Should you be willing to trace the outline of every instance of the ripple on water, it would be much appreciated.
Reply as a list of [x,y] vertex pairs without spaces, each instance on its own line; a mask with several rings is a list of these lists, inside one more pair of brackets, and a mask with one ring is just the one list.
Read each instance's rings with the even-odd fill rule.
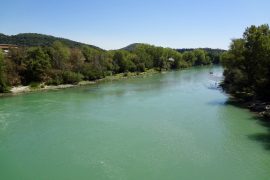
[[5,130],[8,126],[8,118],[10,117],[10,113],[8,113],[0,112],[0,130]]

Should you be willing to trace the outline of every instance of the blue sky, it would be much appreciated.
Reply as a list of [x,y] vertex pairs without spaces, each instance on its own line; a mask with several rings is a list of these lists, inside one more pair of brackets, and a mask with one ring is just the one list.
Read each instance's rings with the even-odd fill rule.
[[1,2],[0,13],[1,21],[0,32],[9,35],[28,32],[42,33],[70,39],[95,45],[105,49],[115,49],[120,48],[132,43],[141,42],[167,47],[178,48],[192,48],[201,47],[222,48],[227,49],[231,39],[241,37],[244,30],[247,26],[270,23],[270,0],[164,0],[60,0],[46,0],[42,1],[32,0],[8,0]]

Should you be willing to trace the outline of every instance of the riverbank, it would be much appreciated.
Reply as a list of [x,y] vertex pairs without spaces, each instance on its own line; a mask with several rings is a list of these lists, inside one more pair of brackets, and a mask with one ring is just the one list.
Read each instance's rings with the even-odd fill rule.
[[152,69],[150,69],[144,72],[133,72],[121,73],[109,76],[107,76],[104,78],[93,81],[82,81],[76,84],[71,84],[51,85],[47,85],[43,83],[37,84],[35,86],[31,85],[25,86],[16,86],[11,88],[9,93],[0,93],[0,96],[13,95],[21,94],[26,93],[40,91],[57,90],[61,89],[72,88],[80,86],[92,85],[98,83],[109,81],[113,81],[130,78],[143,77],[152,75],[157,73],[161,73],[159,71]]
[[251,102],[246,103],[246,107],[250,109],[250,110],[259,114],[259,116],[267,120],[270,120],[270,102],[255,101],[251,101]]
[[244,108],[248,109],[252,112],[256,113],[259,117],[264,119],[266,120],[270,120],[270,102],[261,101],[257,100],[250,100],[248,101],[231,96],[230,100],[230,104],[231,104]]

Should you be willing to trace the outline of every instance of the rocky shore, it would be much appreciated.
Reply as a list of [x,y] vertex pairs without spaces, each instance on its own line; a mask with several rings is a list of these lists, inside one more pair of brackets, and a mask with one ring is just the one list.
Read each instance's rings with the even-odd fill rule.
[[266,102],[257,100],[244,101],[246,100],[236,98],[234,97],[230,97],[229,104],[231,104],[240,107],[248,109],[252,112],[256,113],[258,116],[266,120],[269,120],[270,122],[270,102]]
[[264,102],[256,101],[252,101],[254,102],[249,102],[247,105],[247,106],[251,111],[256,112],[260,115],[258,116],[260,116],[268,120],[270,120],[270,102]]

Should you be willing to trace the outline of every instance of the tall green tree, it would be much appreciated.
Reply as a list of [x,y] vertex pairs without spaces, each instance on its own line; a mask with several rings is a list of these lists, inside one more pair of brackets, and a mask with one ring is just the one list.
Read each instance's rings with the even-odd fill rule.
[[223,85],[224,89],[233,94],[237,96],[244,96],[256,98],[266,99],[270,99],[270,38],[270,30],[268,25],[263,25],[259,26],[252,26],[246,29],[243,35],[243,38],[234,40],[232,42],[229,51],[222,55],[222,63],[225,68],[224,74],[225,78]]
[[65,45],[61,42],[59,41],[55,41],[52,46],[50,55],[51,55],[52,64],[53,64],[56,69],[60,69],[63,70],[65,69],[67,64],[70,59],[70,49]]
[[144,64],[146,68],[153,68],[154,61],[153,52],[155,48],[155,47],[149,45],[143,44],[136,46],[135,50],[134,51],[134,52],[137,56],[139,60],[139,63],[143,63]]
[[20,85],[23,81],[23,77],[25,73],[26,68],[25,61],[27,54],[27,48],[23,47],[19,48],[13,48],[9,50],[7,57],[7,61],[5,61],[6,65],[6,68],[7,82],[9,86],[13,86]]
[[71,70],[75,72],[80,73],[83,66],[85,62],[85,56],[84,58],[83,54],[80,49],[76,48],[72,48],[70,51],[70,62]]
[[7,87],[5,74],[4,67],[4,55],[1,49],[0,50],[0,92],[2,93],[7,91]]
[[183,60],[189,64],[189,66],[193,66],[196,60],[196,58],[193,52],[191,51],[187,51],[183,53]]
[[172,55],[173,61],[174,59],[172,67],[174,69],[178,69],[183,68],[183,58],[181,53],[177,52],[176,52]]
[[194,54],[196,59],[195,60],[194,64],[197,65],[206,65],[211,63],[209,57],[207,56],[205,51],[201,49],[197,49],[193,51]]
[[128,71],[129,67],[128,67],[129,65],[127,60],[125,56],[124,55],[123,51],[116,51],[114,55],[113,59],[115,66],[115,71],[119,73],[125,72]]
[[31,48],[27,51],[27,55],[25,65],[26,63],[25,81],[26,83],[35,82],[40,82],[45,81],[47,77],[47,73],[50,68],[51,68],[50,59],[47,53],[43,51],[43,49],[39,47],[34,47],[36,48]]

